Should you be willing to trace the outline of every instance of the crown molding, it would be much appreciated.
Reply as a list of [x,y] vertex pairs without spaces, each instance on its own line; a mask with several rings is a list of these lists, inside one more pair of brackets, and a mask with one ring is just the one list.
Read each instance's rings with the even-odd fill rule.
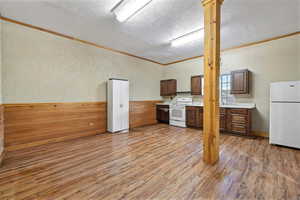
[[140,59],[146,61],[161,65],[163,65],[162,63],[149,59],[131,54],[130,53],[115,49],[104,46],[88,41],[84,40],[68,35],[53,31],[40,27],[29,24],[22,22],[9,18],[1,16],[0,15],[0,19],[5,21],[23,26],[37,30],[51,34],[62,37],[68,39],[83,43],[89,45],[99,48],[103,49],[117,53],[132,57]]
[[[284,38],[289,37],[300,34],[300,31],[296,31],[298,32],[295,32],[287,34],[274,37],[262,40],[261,40],[254,42],[244,44],[228,48],[220,50],[222,51],[220,52],[224,52],[237,49],[243,48],[260,44]],[[168,63],[162,65],[167,66],[174,64],[186,61],[194,59],[201,58],[204,56],[202,55],[198,55],[200,56],[196,56],[183,59]]]
[[222,4],[224,0],[202,0],[202,5],[204,6],[210,3],[217,3],[217,2],[221,5]]
[[[53,31],[36,26],[25,23],[12,19],[6,17],[0,16],[0,19],[5,21],[23,26],[37,30],[51,34],[79,42],[99,48],[114,52],[139,59],[157,64],[163,66],[167,66],[178,63],[194,59],[201,58],[204,56],[202,55],[190,57],[183,59],[167,63],[162,63],[152,60],[138,56],[122,51],[99,45],[95,43],[83,40],[67,35],[63,34]],[[270,38],[262,40],[244,44],[228,48],[221,50],[221,52],[247,47],[260,44],[262,43],[269,42],[275,40],[300,34],[300,31],[296,31],[298,32],[295,32]]]

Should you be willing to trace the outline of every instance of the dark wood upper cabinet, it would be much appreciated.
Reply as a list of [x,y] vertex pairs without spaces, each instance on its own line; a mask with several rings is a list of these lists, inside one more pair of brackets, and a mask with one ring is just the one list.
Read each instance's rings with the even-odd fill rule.
[[160,95],[163,96],[167,96],[168,90],[167,92],[168,88],[168,82],[165,80],[161,80],[160,83]]
[[191,79],[191,94],[194,95],[202,95],[202,80],[203,76],[199,75],[197,76],[192,76]]
[[168,95],[171,96],[176,96],[177,90],[177,81],[174,79],[170,79],[172,80],[168,80]]
[[250,72],[247,70],[239,70],[235,71],[232,71],[231,74],[231,94],[249,94],[250,80]]
[[168,80],[161,80],[160,83],[160,95],[163,96],[175,96],[177,91],[177,81],[174,79],[170,79]]

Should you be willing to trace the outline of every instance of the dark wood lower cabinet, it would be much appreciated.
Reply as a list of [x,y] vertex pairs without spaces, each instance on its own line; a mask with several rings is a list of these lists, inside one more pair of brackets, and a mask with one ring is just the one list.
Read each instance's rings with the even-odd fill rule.
[[247,109],[227,109],[227,130],[230,132],[247,136],[251,136],[251,110]]
[[226,109],[224,108],[220,108],[220,131],[226,131],[227,129],[226,113]]
[[[220,108],[220,131],[225,132],[241,135],[247,136],[251,136],[251,109],[244,109],[224,108]],[[196,128],[203,128],[203,107],[187,106],[186,109],[186,123],[187,127]]]
[[156,108],[156,112],[157,120],[160,122],[165,123],[169,123],[169,106],[167,105],[157,105]]
[[199,128],[203,128],[203,107],[190,106],[186,106],[186,125],[189,127]]

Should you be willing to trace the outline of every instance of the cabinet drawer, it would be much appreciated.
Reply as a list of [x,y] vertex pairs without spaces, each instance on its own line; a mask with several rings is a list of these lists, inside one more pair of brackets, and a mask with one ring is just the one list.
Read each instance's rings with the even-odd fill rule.
[[202,112],[203,111],[203,107],[193,106],[186,106],[186,110],[198,111]]
[[232,123],[231,127],[231,131],[234,132],[245,134],[247,133],[247,128],[245,124],[242,124]]
[[221,115],[225,115],[226,113],[226,109],[224,108],[220,108],[220,113]]
[[220,130],[224,131],[225,129],[226,131],[226,115],[220,115]]
[[233,123],[246,124],[247,122],[247,115],[233,114],[231,116],[231,122]]
[[248,110],[246,109],[230,109],[230,112],[233,114],[243,114],[247,115],[248,114]]
[[157,109],[169,109],[169,106],[167,105],[157,105]]
[[197,110],[195,108],[197,107],[191,106],[186,106],[186,111],[192,111]]

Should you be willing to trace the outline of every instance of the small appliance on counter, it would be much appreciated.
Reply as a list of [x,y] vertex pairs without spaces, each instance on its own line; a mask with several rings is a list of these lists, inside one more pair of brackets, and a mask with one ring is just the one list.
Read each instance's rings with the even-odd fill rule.
[[169,124],[174,126],[185,127],[186,127],[186,110],[185,106],[188,105],[192,105],[193,102],[192,97],[178,97],[174,99],[170,105],[170,110],[169,114],[170,116],[170,120]]
[[296,148],[300,148],[300,81],[291,81],[289,82],[283,82],[271,83],[270,96],[271,103],[270,104],[270,144],[276,144]]

